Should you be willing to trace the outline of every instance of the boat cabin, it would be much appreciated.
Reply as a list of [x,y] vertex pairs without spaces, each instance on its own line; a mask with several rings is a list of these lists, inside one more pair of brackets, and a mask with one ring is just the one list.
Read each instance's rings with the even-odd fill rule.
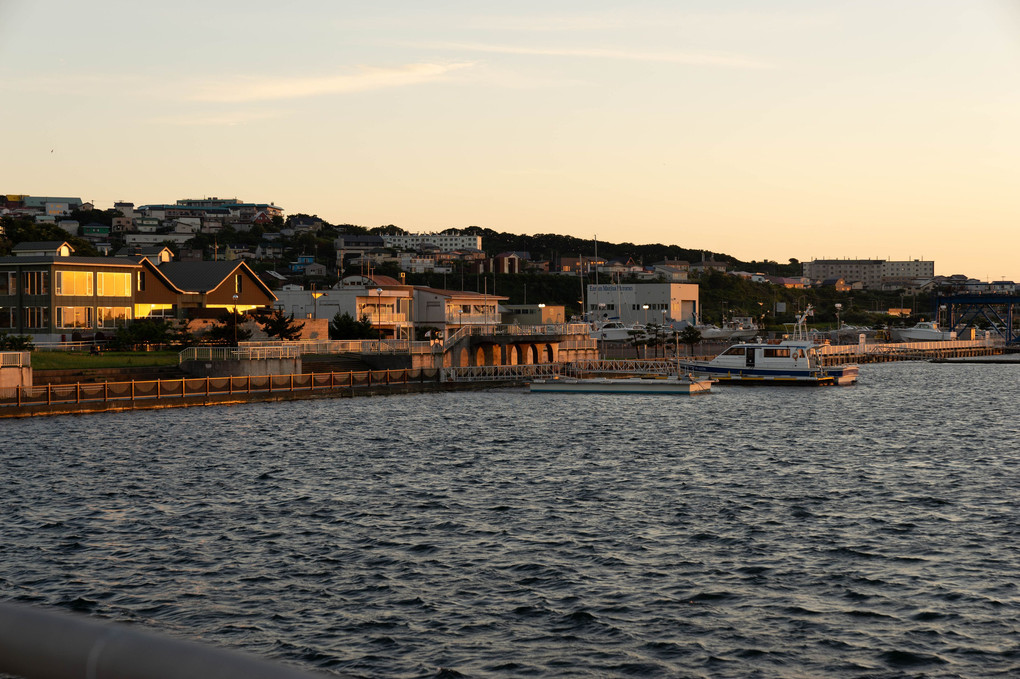
[[769,343],[742,343],[731,346],[712,360],[712,364],[721,368],[734,370],[750,368],[775,369],[808,369],[816,367],[818,363],[816,352],[810,343],[800,342],[782,342],[777,344]]

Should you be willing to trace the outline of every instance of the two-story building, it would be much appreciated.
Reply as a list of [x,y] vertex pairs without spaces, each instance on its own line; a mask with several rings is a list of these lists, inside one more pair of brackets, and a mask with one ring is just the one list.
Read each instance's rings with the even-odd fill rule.
[[77,257],[67,242],[19,243],[13,250],[14,256],[0,258],[0,332],[33,336],[36,342],[55,342],[111,336],[118,327],[142,318],[185,319],[204,309],[234,309],[241,311],[269,307],[276,299],[272,292],[244,262],[158,262],[164,251],[154,257]]

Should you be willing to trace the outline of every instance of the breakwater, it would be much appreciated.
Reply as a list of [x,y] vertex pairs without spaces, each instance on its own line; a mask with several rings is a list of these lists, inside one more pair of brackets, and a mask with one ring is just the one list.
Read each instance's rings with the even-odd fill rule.
[[482,384],[475,382],[445,382],[438,369],[401,369],[285,375],[184,378],[65,384],[47,384],[31,387],[19,387],[0,390],[0,418],[109,412],[280,401],[286,401],[458,390],[502,385],[501,379]]

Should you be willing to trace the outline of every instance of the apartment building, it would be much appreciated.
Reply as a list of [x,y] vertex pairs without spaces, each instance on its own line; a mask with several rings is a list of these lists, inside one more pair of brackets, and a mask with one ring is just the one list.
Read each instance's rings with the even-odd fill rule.
[[934,262],[930,260],[902,260],[858,259],[821,259],[803,263],[804,276],[813,281],[822,281],[827,279],[842,278],[848,283],[859,282],[867,289],[881,289],[886,282],[891,282],[934,277]]

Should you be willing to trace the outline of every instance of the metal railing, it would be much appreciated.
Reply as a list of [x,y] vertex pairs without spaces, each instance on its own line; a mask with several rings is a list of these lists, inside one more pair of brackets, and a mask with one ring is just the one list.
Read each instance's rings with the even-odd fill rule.
[[179,364],[188,361],[225,361],[287,359],[301,358],[300,348],[287,346],[244,346],[240,347],[191,347],[179,353]]
[[82,616],[54,612],[24,605],[0,603],[0,673],[13,676],[53,679],[132,677],[138,679],[191,679],[195,677],[218,677],[224,679],[308,679],[325,676],[231,651],[187,641],[177,640],[142,631],[138,627],[112,623]]
[[0,352],[0,367],[28,367],[31,363],[31,352]]
[[561,373],[564,364],[556,363],[546,363],[544,364],[532,364],[489,366],[449,367],[441,369],[441,379],[445,382],[504,381],[524,381],[540,377],[550,377]]
[[843,345],[819,345],[817,349],[818,353],[825,356],[850,355],[899,354],[906,353],[929,352],[990,348],[1004,346],[1004,342],[1000,339],[981,339],[979,340],[958,340],[890,343],[862,343]]
[[677,363],[675,359],[601,359],[597,360],[580,360],[569,363],[567,367],[572,374],[584,373],[653,374],[675,374],[677,370]]
[[270,347],[289,347],[296,348],[302,354],[317,354],[364,353],[397,354],[408,354],[431,353],[433,344],[428,341],[415,341],[399,339],[380,339],[378,340],[301,340],[285,342],[279,341],[257,342],[241,342],[240,346],[245,348]]

